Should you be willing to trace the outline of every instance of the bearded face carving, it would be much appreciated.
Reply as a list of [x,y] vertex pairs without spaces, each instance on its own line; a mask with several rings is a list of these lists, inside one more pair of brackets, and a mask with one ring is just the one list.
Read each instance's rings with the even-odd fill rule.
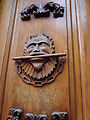
[[32,58],[28,60],[22,60],[17,63],[17,69],[19,74],[23,79],[26,82],[34,85],[35,86],[41,86],[46,83],[48,83],[54,80],[57,75],[58,74],[62,71],[63,67],[63,63],[65,62],[60,59],[55,57],[55,58],[52,57],[48,58],[50,57],[45,58],[43,57],[37,58],[37,56],[44,55],[55,53],[55,50],[54,43],[51,37],[45,34],[36,34],[31,36],[30,37],[25,43],[24,48],[24,56],[36,56],[35,58]]
[[[31,38],[33,39],[29,39],[26,43],[24,48],[25,52],[25,55],[35,56],[38,55],[43,55],[52,53],[50,46],[52,45],[50,45],[50,41],[47,37],[47,36],[44,35],[44,34],[42,35],[37,35],[33,37]],[[43,63],[44,65],[47,60],[43,58],[35,58],[30,61],[36,71],[38,72],[42,69]]]

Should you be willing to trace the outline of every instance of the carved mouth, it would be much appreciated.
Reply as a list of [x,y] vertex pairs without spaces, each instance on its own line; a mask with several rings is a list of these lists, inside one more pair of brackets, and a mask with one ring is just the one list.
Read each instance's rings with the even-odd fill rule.
[[47,61],[43,58],[37,58],[38,55],[45,55],[47,53],[42,52],[44,53],[38,52],[36,52],[29,55],[34,56],[36,56],[36,58],[33,58],[29,61],[35,61],[33,62],[37,61],[36,62],[38,61],[39,63],[42,62]]
[[41,55],[45,55],[47,53],[43,52],[42,53],[40,52],[32,52],[34,53],[30,53],[29,55],[34,56]]
[[29,61],[36,63],[40,63],[46,61],[44,58],[33,58]]

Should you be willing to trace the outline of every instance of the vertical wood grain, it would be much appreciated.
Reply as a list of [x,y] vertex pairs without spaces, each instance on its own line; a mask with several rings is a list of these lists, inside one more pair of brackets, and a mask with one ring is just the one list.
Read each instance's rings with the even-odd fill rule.
[[85,50],[85,46],[84,42],[85,42],[83,39],[83,35],[82,28],[80,20],[80,14],[79,9],[80,9],[77,3],[77,0],[76,1],[76,8],[77,20],[77,24],[78,38],[79,47],[80,59],[80,72],[81,84],[81,88],[82,102],[81,101],[82,105],[82,110],[83,120],[87,120],[86,109],[86,102],[87,104],[86,97],[86,78],[87,80],[86,75],[86,65]]
[[[4,100],[2,110],[2,119],[5,119],[7,116],[9,112],[10,107],[16,106],[17,107],[22,107],[24,110],[24,112],[33,112],[37,114],[44,113],[48,114],[49,116],[49,120],[50,120],[50,114],[54,111],[67,111],[69,115],[69,90],[68,75],[68,57],[67,55],[67,60],[65,64],[63,72],[58,76],[57,77],[54,82],[51,83],[40,88],[41,87],[38,88],[31,85],[28,85],[25,83],[23,81],[18,75],[16,71],[16,66],[14,62],[13,60],[12,62],[12,57],[15,56],[22,55],[23,53],[24,46],[25,42],[30,36],[31,35],[37,33],[46,33],[53,37],[55,45],[55,49],[56,53],[61,52],[66,52],[67,54],[67,38],[66,19],[66,9],[65,10],[65,14],[63,18],[55,19],[52,16],[48,18],[44,18],[36,19],[32,18],[31,20],[26,22],[21,21],[20,17],[20,13],[24,8],[24,7],[29,5],[27,4],[32,4],[33,2],[32,0],[26,0],[24,1],[20,0],[18,2],[16,14],[14,30],[12,39],[12,43],[10,53],[8,65],[8,67],[6,79],[6,84],[5,89]],[[65,1],[61,1],[61,2],[58,0],[55,2],[59,2],[66,8],[65,3]],[[38,1],[34,1],[36,4],[40,2],[40,0],[36,0]],[[69,118],[69,116],[68,115],[68,120]],[[5,105],[8,104],[8,106]]]
[[68,38],[67,42],[68,50],[67,49],[68,53],[68,75],[69,79],[68,77],[69,91],[69,98],[70,112],[70,120],[73,120],[71,119],[75,120],[75,115],[76,117],[75,110],[75,90],[74,79],[75,81],[74,75],[75,75],[74,71],[74,67],[73,52],[73,46],[72,42],[73,44],[72,39],[72,30],[71,25],[72,27],[72,21],[71,23],[72,20],[71,15],[70,4],[70,0],[66,0],[67,12],[66,11],[67,15],[67,21],[66,19],[67,27],[67,40]]
[[6,1],[2,0],[0,4],[1,8],[0,21],[0,33],[1,31],[0,36],[0,40],[1,44],[0,45],[0,71],[1,69],[0,74],[0,112],[1,110],[2,105],[3,101],[3,97],[5,84],[6,72],[7,74],[8,59],[10,50],[11,40],[13,29],[14,20],[15,14],[16,4],[17,0],[12,0],[14,1],[8,0]]
[[2,87],[4,83],[4,80],[1,81],[1,74],[3,63],[4,55],[6,40],[8,27],[9,25],[9,21],[11,10],[12,4],[12,0],[6,0],[8,1],[2,0],[0,1],[0,113],[1,111],[1,106],[2,102],[1,101],[2,101],[3,87]]
[[[0,58],[1,59],[0,64],[0,110],[2,105],[2,120],[5,119],[8,113],[10,107],[15,106],[19,106],[24,108],[25,112],[31,112],[35,111],[36,113],[43,112],[47,109],[47,113],[50,113],[50,108],[47,106],[51,106],[51,111],[55,110],[67,110],[69,115],[69,119],[72,120],[90,120],[90,101],[89,103],[90,97],[90,34],[90,1],[88,0],[65,0],[65,5],[63,0],[61,2],[65,7],[65,14],[64,19],[59,19],[62,21],[57,22],[57,20],[53,21],[52,19],[51,23],[48,18],[45,18],[45,22],[44,24],[44,19],[39,20],[39,19],[36,20],[32,18],[32,20],[27,22],[22,22],[20,19],[20,11],[26,6],[28,6],[28,2],[33,3],[33,0],[24,0],[26,1],[19,0],[17,8],[17,0],[12,0],[14,1],[9,0],[3,1],[5,0],[1,0],[0,4],[1,8],[0,17]],[[51,82],[50,87],[46,86],[37,89],[31,86],[25,84],[21,79],[16,72],[16,67],[12,59],[13,56],[22,54],[23,47],[26,39],[30,36],[28,35],[33,34],[37,32],[46,32],[52,36],[56,36],[52,39],[55,39],[56,52],[67,52],[67,59],[63,73],[55,80],[54,85]],[[53,98],[58,95],[57,94],[61,95],[62,97],[57,100],[57,98]],[[35,0],[36,4],[40,1],[39,0]],[[59,80],[62,80],[59,85]],[[9,20],[9,18],[11,12],[11,16]],[[44,106],[41,109],[40,106]],[[51,100],[51,103],[48,102]],[[11,11],[11,7],[12,5],[12,9]],[[16,12],[16,16],[15,18],[15,14]],[[34,102],[37,101],[37,103]],[[45,103],[45,105],[42,104]],[[47,23],[49,22],[50,24]],[[6,80],[6,85],[5,83]],[[61,91],[58,90],[60,89]]]
[[89,23],[90,19],[90,1],[88,0],[87,1],[83,0],[81,0],[83,1],[79,0],[78,1],[76,0],[76,9],[77,14],[78,30],[79,43],[80,53],[80,60],[81,64],[80,62],[81,68],[81,80],[82,94],[82,98],[83,114],[83,120],[89,120],[90,118],[90,21]]
[[79,47],[78,43],[79,39],[78,40],[78,35],[77,26],[78,28],[77,24],[77,20],[76,16],[77,18],[76,10],[75,1],[73,0],[71,0],[71,12],[72,26],[72,36],[73,48],[73,52],[74,66],[74,75],[75,73],[74,77],[75,91],[75,114],[76,112],[75,120],[83,120],[82,105],[82,98],[81,83],[80,68],[80,60],[79,55],[80,57],[79,52]]

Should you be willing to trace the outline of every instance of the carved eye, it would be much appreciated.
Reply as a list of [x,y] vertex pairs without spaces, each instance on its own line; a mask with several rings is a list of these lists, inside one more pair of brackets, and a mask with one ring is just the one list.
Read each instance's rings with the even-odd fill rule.
[[31,49],[29,48],[33,48],[37,45],[34,43],[30,43],[32,44],[29,44],[28,48]]
[[38,46],[44,47],[49,46],[47,43],[43,42],[38,44],[40,45]]

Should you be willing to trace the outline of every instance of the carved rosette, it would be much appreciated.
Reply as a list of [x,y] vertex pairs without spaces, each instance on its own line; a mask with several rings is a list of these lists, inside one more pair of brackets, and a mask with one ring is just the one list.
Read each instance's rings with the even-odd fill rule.
[[36,58],[29,59],[23,60],[18,60],[17,63],[17,71],[24,81],[27,83],[33,84],[35,86],[41,86],[47,83],[49,83],[55,80],[56,76],[60,73],[62,72],[64,66],[65,58],[66,57],[51,57],[41,58],[37,58],[37,55],[46,55],[55,53],[55,48],[53,40],[51,37],[45,34],[37,34],[30,36],[30,38],[25,42],[24,49],[24,56],[36,56]]

